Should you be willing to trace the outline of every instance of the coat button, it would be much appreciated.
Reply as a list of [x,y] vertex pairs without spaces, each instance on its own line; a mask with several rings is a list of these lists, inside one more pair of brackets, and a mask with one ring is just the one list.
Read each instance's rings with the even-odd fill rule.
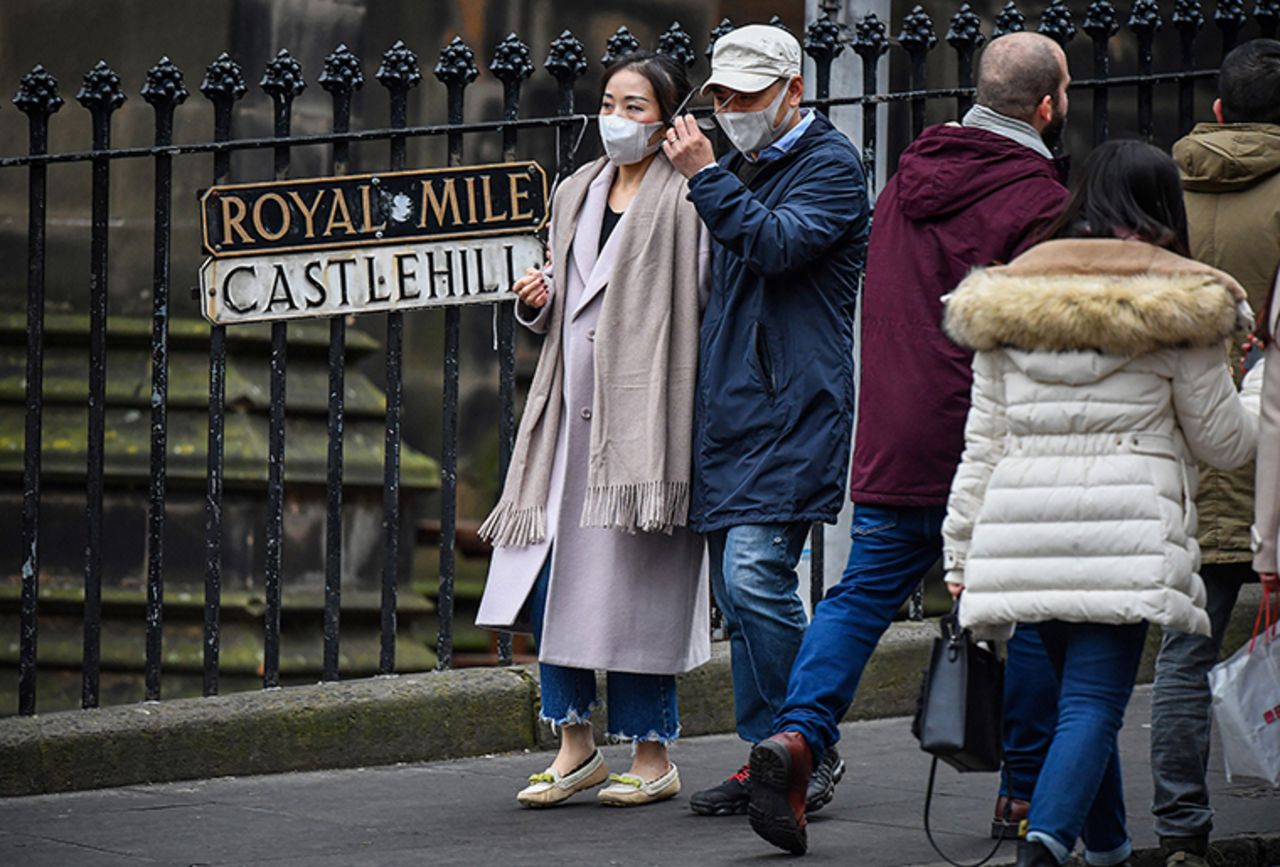
[[589,329],[586,336],[589,341],[595,341],[596,333],[595,329]]
[[585,420],[590,420],[592,417],[592,412],[590,408],[583,408],[581,411],[581,417]]

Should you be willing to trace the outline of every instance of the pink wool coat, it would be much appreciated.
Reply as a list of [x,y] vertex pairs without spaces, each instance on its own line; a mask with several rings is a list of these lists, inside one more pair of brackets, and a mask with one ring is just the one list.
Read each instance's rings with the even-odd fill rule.
[[[571,226],[574,237],[569,261],[547,269],[545,277],[551,298],[532,320],[524,317],[529,310],[517,305],[517,318],[535,333],[546,333],[552,304],[567,304],[563,338],[564,389],[558,440],[547,505],[548,539],[537,545],[495,548],[476,623],[483,628],[529,630],[520,613],[549,555],[552,563],[539,661],[570,667],[655,674],[674,674],[694,669],[709,658],[709,595],[702,537],[680,527],[670,535],[580,527],[580,518],[587,489],[594,382],[594,344],[596,327],[607,291],[643,291],[643,287],[609,286],[619,240],[629,229],[629,213],[624,213],[602,250],[598,239],[615,167],[596,163],[579,171],[598,171]],[[704,232],[699,243],[699,281],[705,294],[709,279],[709,241]]]

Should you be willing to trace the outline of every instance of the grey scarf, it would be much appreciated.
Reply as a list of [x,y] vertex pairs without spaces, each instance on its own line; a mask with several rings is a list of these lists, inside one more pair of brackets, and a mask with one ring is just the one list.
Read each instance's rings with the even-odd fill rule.
[[[692,426],[699,337],[698,216],[686,197],[686,182],[661,155],[652,162],[631,205],[603,302],[595,345],[595,387],[587,491],[581,526],[668,533],[687,522],[692,458]],[[478,532],[497,546],[526,546],[546,540],[546,506],[559,429],[563,385],[562,332],[566,312],[562,296],[554,299],[547,334],[522,417],[502,497]],[[566,270],[578,218],[590,185],[607,164],[603,159],[578,171],[561,185],[553,204],[553,264]]]
[[1024,121],[1001,114],[985,106],[975,104],[965,115],[962,121],[962,126],[982,129],[1008,138],[1033,150],[1045,158],[1051,160],[1053,156],[1040,135],[1032,125]]

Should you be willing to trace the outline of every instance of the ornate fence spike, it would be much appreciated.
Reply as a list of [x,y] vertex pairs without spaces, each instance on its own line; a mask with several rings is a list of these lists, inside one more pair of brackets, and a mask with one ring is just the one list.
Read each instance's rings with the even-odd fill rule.
[[605,53],[601,56],[601,63],[607,66],[627,55],[640,50],[640,43],[624,24],[607,40]]
[[657,47],[657,53],[666,55],[687,68],[692,66],[696,61],[696,54],[694,50],[692,37],[684,30],[678,21],[673,21],[664,33],[660,36]]
[[932,20],[922,6],[916,5],[903,20],[903,25],[898,37],[899,44],[914,58],[925,55],[928,51],[935,47],[938,41]]
[[1080,28],[1093,40],[1104,42],[1116,34],[1119,30],[1118,14],[1110,0],[1094,0],[1087,9],[1086,16]]
[[290,101],[306,89],[306,84],[300,64],[287,49],[280,49],[276,55],[267,65],[259,86],[278,103]]
[[783,30],[789,33],[791,32],[779,15],[774,14],[769,21],[768,24]]
[[1141,37],[1149,39],[1164,26],[1161,17],[1157,0],[1134,0],[1127,26]]
[[1015,32],[1021,32],[1025,30],[1026,17],[1016,8],[1014,0],[1007,0],[1001,11],[996,17],[992,34],[992,39]]
[[949,28],[944,38],[946,42],[958,51],[967,51],[971,52],[984,43],[986,38],[981,29],[981,20],[973,10],[969,3],[964,3],[950,20]]
[[1245,5],[1244,0],[1218,0],[1214,15],[1214,20],[1221,32],[1233,43],[1236,35],[1246,22]]
[[1185,38],[1193,36],[1203,28],[1205,21],[1200,0],[1176,0],[1171,20],[1174,26]]
[[476,65],[474,52],[458,35],[442,50],[433,72],[436,78],[447,86],[468,85],[478,77],[479,71]]
[[513,32],[508,34],[495,48],[493,56],[488,66],[489,71],[499,80],[506,84],[510,84],[522,82],[530,77],[535,69],[529,46]]
[[204,96],[212,101],[227,99],[233,101],[242,98],[247,91],[247,87],[241,66],[224,51],[208,65],[199,89]]
[[77,101],[91,111],[104,110],[108,113],[118,108],[126,101],[127,97],[121,86],[120,76],[107,65],[106,60],[101,60],[85,75],[81,87],[76,96]]
[[147,103],[155,107],[176,106],[184,102],[189,95],[184,83],[182,71],[165,55],[149,70],[146,81],[140,93]]
[[885,23],[873,12],[869,12],[857,23],[851,45],[854,51],[865,60],[880,57],[888,51],[890,43]]
[[375,73],[375,77],[383,87],[389,90],[401,88],[407,91],[420,83],[422,78],[418,55],[400,40],[398,40],[383,53],[379,68]]
[[58,91],[58,84],[56,78],[38,63],[30,72],[21,79],[20,86],[12,101],[16,107],[30,117],[51,115],[59,110],[64,102]]
[[329,94],[350,93],[363,88],[364,78],[360,60],[345,44],[340,44],[325,58],[322,72],[317,81]]
[[807,28],[803,46],[805,51],[816,61],[829,61],[837,56],[842,52],[844,47],[841,37],[841,27],[825,13],[820,17],[814,20]]
[[1258,23],[1260,30],[1260,35],[1264,38],[1275,38],[1277,31],[1277,26],[1280,22],[1280,0],[1258,0],[1254,7],[1253,14]]
[[720,19],[722,20],[710,31],[708,43],[704,52],[705,56],[710,59],[713,53],[716,41],[721,37],[732,31],[734,26],[728,17]]
[[1064,47],[1074,38],[1076,28],[1069,8],[1063,0],[1052,0],[1051,4],[1045,10],[1040,21],[1038,32],[1051,38]]
[[574,81],[585,73],[589,65],[583,44],[567,29],[551,42],[546,60],[543,67],[559,81]]

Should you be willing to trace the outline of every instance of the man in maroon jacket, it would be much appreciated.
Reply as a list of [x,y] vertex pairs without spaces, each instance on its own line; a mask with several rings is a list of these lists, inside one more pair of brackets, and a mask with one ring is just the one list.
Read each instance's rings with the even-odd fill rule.
[[[1068,194],[1052,152],[1065,120],[1069,77],[1065,55],[1054,41],[1033,33],[1016,33],[994,40],[981,56],[976,103],[960,123],[930,127],[902,154],[898,170],[878,199],[870,239],[862,304],[861,384],[851,483],[854,510],[851,551],[843,579],[819,604],[792,668],[787,701],[774,723],[775,735],[752,749],[750,814],[754,830],[772,844],[800,853],[807,847],[803,795],[811,771],[840,736],[837,725],[850,706],[865,664],[895,613],[942,554],[941,529],[951,482],[961,456],[971,383],[971,355],[942,334],[943,299],[973,267],[1008,261],[1038,240],[1066,208]],[[1005,794],[1028,799],[1056,714],[1050,713],[1039,730],[1028,733],[1026,745],[1011,744]],[[1043,648],[1031,647],[1025,658],[1049,675],[1049,701],[1057,695]],[[1024,774],[1015,773],[1018,752],[1027,751]],[[1015,698],[1008,712],[1016,717],[1021,710]]]

